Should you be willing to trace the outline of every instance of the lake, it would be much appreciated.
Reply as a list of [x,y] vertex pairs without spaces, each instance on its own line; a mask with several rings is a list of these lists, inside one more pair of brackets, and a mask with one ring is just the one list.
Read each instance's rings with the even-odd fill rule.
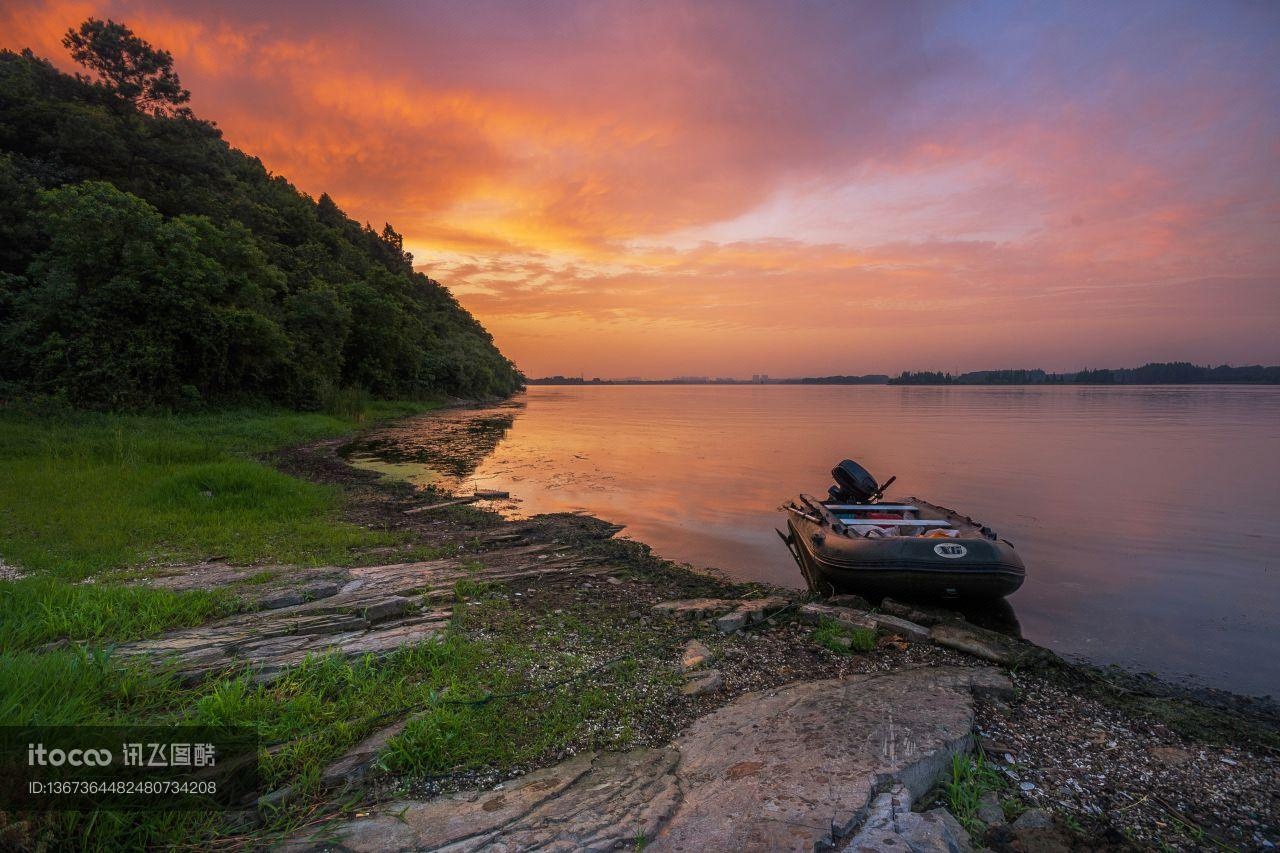
[[[719,569],[734,578],[803,588],[801,575],[773,529],[785,525],[778,504],[799,492],[824,494],[832,466],[845,457],[858,460],[879,478],[899,477],[889,497],[915,495],[975,516],[1013,542],[1028,566],[1027,582],[1010,600],[1025,637],[1069,656],[1250,694],[1280,693],[1280,388],[1259,386],[1043,387],[745,386],[535,386],[502,407],[486,410],[455,410],[383,431],[351,450],[352,461],[419,482],[466,490],[476,487],[509,490],[514,500],[498,505],[509,516],[581,509],[627,526],[625,533],[672,560]],[[441,430],[456,438],[449,453],[439,451]]]

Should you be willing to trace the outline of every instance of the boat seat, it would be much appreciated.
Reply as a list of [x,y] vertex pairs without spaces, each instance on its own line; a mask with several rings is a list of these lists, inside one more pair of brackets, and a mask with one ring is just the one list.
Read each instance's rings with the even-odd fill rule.
[[953,526],[951,522],[943,520],[915,519],[865,519],[842,517],[839,519],[848,526],[884,526],[949,528]]
[[881,504],[854,504],[850,505],[840,504],[826,504],[827,508],[834,512],[840,512],[903,511],[918,511],[918,507],[911,505]]

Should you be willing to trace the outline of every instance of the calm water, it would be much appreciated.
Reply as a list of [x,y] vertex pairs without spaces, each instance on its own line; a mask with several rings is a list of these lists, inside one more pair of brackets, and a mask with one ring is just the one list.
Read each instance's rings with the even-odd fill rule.
[[[511,490],[513,514],[582,509],[628,526],[626,533],[673,560],[718,568],[736,578],[803,587],[798,571],[772,529],[783,525],[778,503],[798,492],[824,493],[833,463],[855,457],[879,477],[899,476],[890,497],[917,495],[981,518],[1016,545],[1028,567],[1028,581],[1010,600],[1025,636],[1067,654],[1247,693],[1280,693],[1280,387],[995,388],[764,386],[622,386],[618,387],[533,387],[509,406],[485,412],[454,412],[396,429],[364,449],[367,463],[426,482]],[[428,436],[443,428],[462,438],[468,452],[440,457]]]

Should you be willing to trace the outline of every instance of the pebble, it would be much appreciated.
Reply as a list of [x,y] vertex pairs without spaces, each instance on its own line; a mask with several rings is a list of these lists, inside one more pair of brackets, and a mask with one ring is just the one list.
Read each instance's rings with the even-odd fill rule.
[[1012,827],[1016,830],[1049,828],[1053,823],[1052,817],[1047,811],[1037,808],[1031,808],[1024,812],[1013,822]]
[[987,804],[983,804],[977,809],[976,814],[977,818],[989,826],[999,826],[1005,823],[1003,811],[999,805]]

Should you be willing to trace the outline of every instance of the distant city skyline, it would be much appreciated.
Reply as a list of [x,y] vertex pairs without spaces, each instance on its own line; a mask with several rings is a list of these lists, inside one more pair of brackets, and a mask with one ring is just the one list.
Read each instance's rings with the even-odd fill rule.
[[61,35],[89,15],[125,21],[152,44],[171,50],[197,115],[218,123],[227,138],[315,197],[325,191],[360,221],[394,224],[427,273],[451,287],[526,374],[802,376],[909,370],[968,370],[1032,364],[1053,371],[1187,359],[1202,363],[1280,363],[1280,86],[1280,3],[1103,3],[596,2],[574,3],[291,2],[111,0],[13,0],[0,7],[0,45],[29,48],[71,70]]

